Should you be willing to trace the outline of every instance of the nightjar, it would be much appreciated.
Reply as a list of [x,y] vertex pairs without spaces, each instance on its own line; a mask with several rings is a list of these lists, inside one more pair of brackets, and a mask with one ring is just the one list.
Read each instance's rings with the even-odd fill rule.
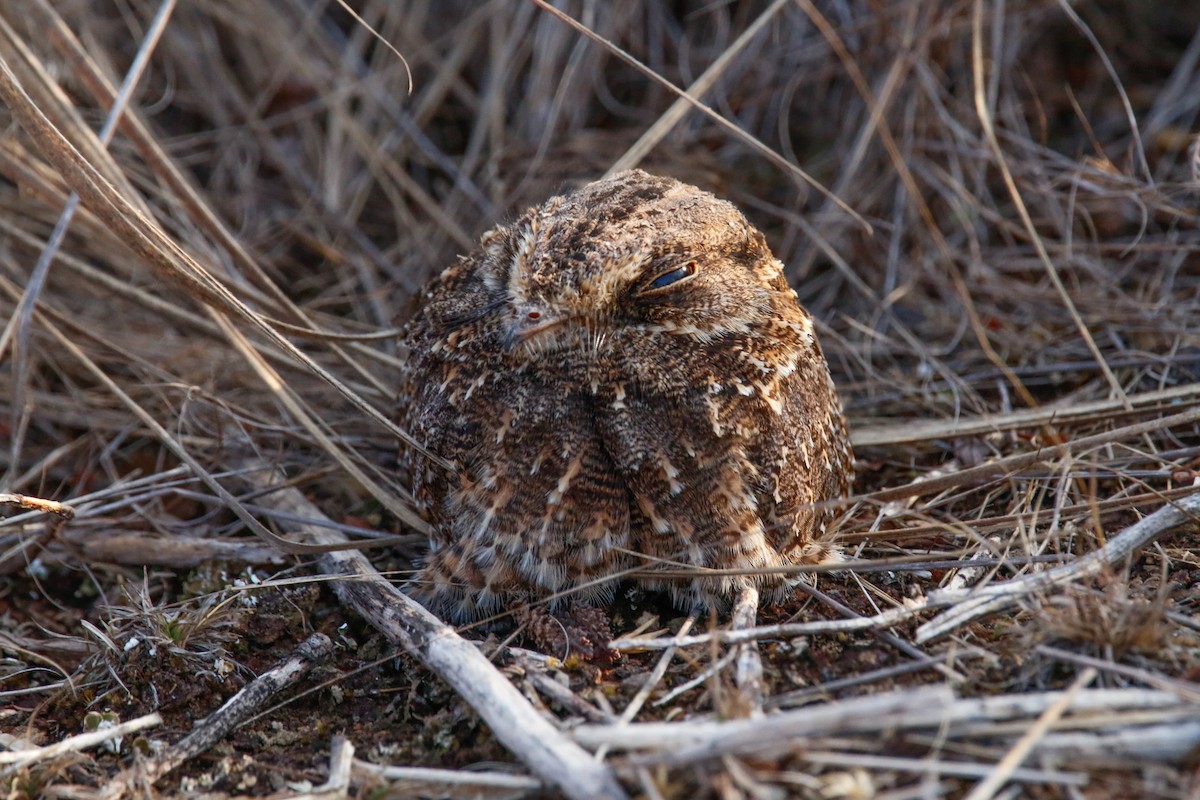
[[421,512],[432,525],[431,550],[407,590],[434,611],[457,622],[477,619],[525,602],[549,598],[552,608],[606,603],[623,577],[649,589],[666,590],[683,610],[726,606],[746,580],[779,599],[796,578],[782,573],[754,575],[755,570],[836,560],[829,501],[849,491],[853,459],[839,402],[811,322],[762,236],[734,206],[692,186],[635,169],[552,199],[484,235],[476,251],[429,282],[406,334],[411,350],[401,386],[400,419],[416,440],[454,466],[453,472],[412,450],[401,452]]

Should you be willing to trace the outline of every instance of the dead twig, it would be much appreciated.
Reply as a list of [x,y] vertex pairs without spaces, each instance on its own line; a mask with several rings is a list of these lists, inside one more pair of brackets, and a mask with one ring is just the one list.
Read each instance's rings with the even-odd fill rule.
[[[69,752],[76,752],[100,745],[160,724],[162,720],[158,713],[152,713],[132,720],[67,738],[48,746],[17,749],[9,752],[0,752],[0,777],[4,777],[35,764],[47,761]],[[11,747],[17,743],[10,741],[6,745]]]
[[715,721],[709,720],[623,725],[580,725],[572,734],[583,745],[631,752],[630,763],[636,766],[688,764],[742,752],[765,756],[789,751],[830,735],[897,733],[907,731],[936,730],[959,741],[1001,739],[1026,735],[1032,720],[1070,708],[1070,717],[1061,717],[1057,727],[1103,730],[1084,739],[1060,731],[1043,739],[1038,752],[1075,747],[1104,740],[1124,742],[1123,755],[1132,760],[1154,752],[1152,746],[1139,744],[1138,730],[1159,745],[1171,734],[1180,738],[1151,757],[1164,762],[1179,761],[1200,739],[1195,703],[1183,702],[1174,692],[1145,689],[1102,689],[1013,694],[978,698],[956,698],[947,686],[928,686],[810,706],[750,720]]
[[1094,680],[1098,673],[1096,669],[1089,667],[1082,672],[1063,695],[1045,710],[987,776],[967,795],[967,800],[990,800],[1002,786],[1010,780],[1012,774],[1027,757],[1053,724],[1063,715],[1082,691]]
[[73,519],[75,515],[75,509],[70,505],[52,500],[13,493],[0,492],[0,504],[13,505],[32,511],[54,514],[65,521]]
[[269,700],[304,676],[312,666],[327,657],[334,647],[332,641],[324,634],[314,633],[298,646],[290,657],[257,677],[206,718],[189,734],[154,759],[136,764],[107,786],[102,796],[107,800],[113,800],[132,795],[149,794],[155,782],[188,760],[206,751],[261,709]]
[[733,630],[719,629],[700,634],[659,637],[624,637],[613,640],[610,644],[611,649],[619,651],[634,651],[664,649],[672,647],[686,647],[714,642],[727,645],[736,645],[763,639],[784,638],[886,628],[911,619],[928,608],[926,603],[918,607],[893,609],[874,616],[840,620],[823,620],[804,623],[788,623]]
[[[799,755],[802,760],[813,764],[844,767],[860,767],[880,770],[887,769],[921,774],[968,777],[985,777],[994,770],[994,766],[989,764],[956,762],[942,759],[914,758],[901,758],[864,754],[817,751],[805,751]],[[1059,770],[1016,768],[1007,775],[1010,781],[1078,786],[1086,785],[1089,776],[1080,772],[1064,772]]]
[[847,700],[780,713],[768,717],[727,721],[687,721],[679,723],[645,723],[626,725],[581,725],[572,732],[576,740],[587,747],[607,746],[615,750],[654,750],[654,755],[634,759],[639,764],[664,763],[677,765],[704,760],[726,754],[761,752],[777,747],[790,747],[794,739],[851,731],[878,730],[917,723],[934,724],[954,701],[953,692],[946,686],[933,686]]
[[0,493],[0,504],[17,506],[35,513],[46,513],[54,515],[50,523],[37,532],[22,538],[5,552],[0,552],[0,575],[8,575],[22,568],[32,560],[32,554],[37,552],[45,543],[54,539],[60,534],[67,522],[75,517],[75,509],[70,505],[51,500],[14,493]]
[[946,635],[958,628],[980,618],[994,614],[1020,601],[1031,594],[1048,591],[1055,587],[1097,574],[1127,558],[1159,537],[1188,522],[1194,522],[1200,511],[1200,494],[1193,494],[1166,505],[1113,537],[1102,547],[1065,564],[1008,581],[953,593],[959,599],[953,599],[950,593],[938,591],[929,594],[927,606],[953,604],[951,608],[918,628],[915,637],[916,643],[925,643]]
[[319,796],[324,794],[328,794],[340,798],[349,796],[349,790],[351,783],[352,770],[356,762],[354,758],[355,746],[344,736],[339,734],[333,738],[330,750],[330,765],[329,776],[326,782],[313,790],[312,794]]
[[431,790],[435,788],[445,789],[452,787],[489,797],[489,792],[514,791],[523,793],[536,791],[545,788],[542,782],[530,776],[492,771],[457,770],[411,767],[385,766],[355,759],[353,766],[356,773],[386,780],[398,784],[392,789],[407,789],[414,792],[419,789]]
[[[737,651],[735,673],[735,682],[740,704],[751,717],[761,717],[763,713],[763,703],[764,685],[762,660],[755,640],[736,645]],[[759,592],[752,584],[746,583],[738,595],[732,614],[730,625],[731,632],[752,629],[755,625],[759,600]]]

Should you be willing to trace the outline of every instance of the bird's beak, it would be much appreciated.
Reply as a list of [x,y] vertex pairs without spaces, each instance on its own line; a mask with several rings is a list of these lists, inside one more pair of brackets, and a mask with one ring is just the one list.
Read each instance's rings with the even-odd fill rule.
[[506,352],[511,352],[513,349],[543,332],[563,324],[565,319],[552,316],[538,309],[520,309],[516,315],[505,336],[503,347]]

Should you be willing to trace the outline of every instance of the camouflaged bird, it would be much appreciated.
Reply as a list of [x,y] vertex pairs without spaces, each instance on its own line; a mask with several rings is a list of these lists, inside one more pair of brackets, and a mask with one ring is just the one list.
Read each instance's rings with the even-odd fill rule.
[[[409,449],[401,454],[422,514],[431,524],[430,552],[407,590],[438,614],[461,623],[548,597],[556,608],[603,605],[624,576],[651,590],[665,589],[683,610],[726,606],[747,579],[776,599],[784,595],[795,576],[703,574],[707,569],[752,570],[835,560],[829,503],[849,489],[853,464],[842,411],[811,322],[762,236],[734,206],[692,186],[636,170],[621,173],[550,200],[484,235],[476,251],[432,280],[406,333],[411,350],[401,389],[401,420],[414,438],[455,467],[452,472]],[[695,576],[682,578],[655,574],[683,568]]]

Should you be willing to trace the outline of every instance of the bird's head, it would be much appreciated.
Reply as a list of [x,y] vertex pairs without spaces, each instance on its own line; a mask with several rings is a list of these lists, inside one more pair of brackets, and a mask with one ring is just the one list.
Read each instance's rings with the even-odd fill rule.
[[634,169],[588,185],[574,193],[555,197],[529,210],[513,224],[486,233],[479,252],[453,270],[466,266],[438,314],[449,331],[472,322],[474,345],[483,337],[506,362],[515,366],[569,350],[589,357],[607,354],[651,334],[662,352],[710,345],[780,325],[801,336],[808,323],[763,237],[734,206],[692,186]]

